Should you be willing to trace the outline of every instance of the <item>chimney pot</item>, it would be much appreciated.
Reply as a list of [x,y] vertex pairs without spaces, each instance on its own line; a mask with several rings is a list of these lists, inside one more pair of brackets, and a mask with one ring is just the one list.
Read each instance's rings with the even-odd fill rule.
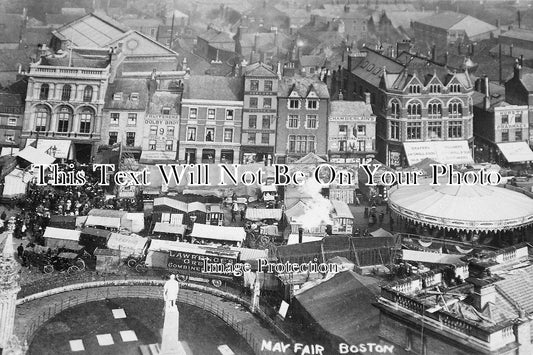
[[303,228],[301,227],[299,227],[298,230],[299,243],[303,243]]
[[371,93],[367,92],[365,92],[365,103],[367,104],[371,104]]

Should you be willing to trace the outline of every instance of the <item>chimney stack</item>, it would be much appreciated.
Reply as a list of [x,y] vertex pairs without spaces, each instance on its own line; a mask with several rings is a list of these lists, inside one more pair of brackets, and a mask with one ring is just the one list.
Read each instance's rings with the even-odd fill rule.
[[520,11],[517,11],[517,17],[518,27],[520,30],[521,26],[521,15]]
[[436,59],[436,45],[434,42],[431,48],[431,59],[434,63]]
[[490,90],[489,83],[489,79],[487,75],[485,75],[483,76],[484,82],[484,93],[486,97],[490,97]]
[[448,59],[449,55],[448,51],[446,51],[444,57],[445,61],[444,65],[447,66],[448,66]]
[[522,67],[518,59],[517,58],[515,63],[514,70],[514,77],[517,79],[521,79],[522,77]]
[[344,12],[347,13],[351,12],[350,11],[350,6],[347,4],[345,4],[344,8]]
[[473,296],[473,305],[478,311],[482,312],[485,307],[488,303],[494,303],[495,301],[496,292],[495,285],[489,284],[485,286],[475,286]]
[[279,80],[283,79],[282,78],[282,66],[281,62],[278,62],[277,67],[277,75]]
[[304,228],[300,227],[298,229],[298,234],[299,240],[298,238],[299,243],[303,243],[303,229]]
[[312,7],[311,4],[307,4],[306,7],[306,12],[311,12]]
[[371,103],[371,93],[367,92],[365,92],[365,103],[368,105],[372,104]]

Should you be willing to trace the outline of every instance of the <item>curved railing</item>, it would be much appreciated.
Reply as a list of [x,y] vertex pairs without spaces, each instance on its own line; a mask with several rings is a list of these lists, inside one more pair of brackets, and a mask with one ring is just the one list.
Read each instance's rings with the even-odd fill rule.
[[[68,308],[88,302],[104,300],[110,298],[147,298],[162,299],[162,290],[165,280],[146,279],[123,279],[92,281],[83,283],[74,283],[57,288],[53,288],[18,299],[17,306],[37,299],[71,291],[82,290],[88,290],[85,294],[61,299],[60,303],[51,304],[48,309],[32,319],[30,323],[25,326],[26,330],[21,340],[30,345],[37,330],[50,319]],[[255,353],[260,353],[261,344],[263,339],[259,339],[241,324],[235,321],[233,315],[227,313],[215,303],[198,294],[185,293],[181,292],[178,297],[178,301],[201,308],[220,318],[230,326],[245,339]],[[251,309],[250,301],[232,293],[206,286],[189,283],[184,283],[181,288],[212,294],[239,303],[249,310]],[[291,337],[276,322],[267,315],[268,311],[262,307],[256,310],[256,314],[279,334],[285,341],[292,342]],[[99,292],[89,292],[95,289]]]

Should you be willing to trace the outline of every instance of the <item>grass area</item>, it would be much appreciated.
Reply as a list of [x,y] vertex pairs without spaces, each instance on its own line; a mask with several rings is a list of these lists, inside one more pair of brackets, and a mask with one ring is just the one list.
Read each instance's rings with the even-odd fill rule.
[[[160,331],[163,325],[163,301],[147,299],[114,299],[98,302],[93,302],[74,307],[59,314],[41,328],[37,333],[29,349],[29,354],[38,355],[76,354],[115,355],[127,355],[140,354],[139,346],[143,344],[151,344],[160,342]],[[231,328],[218,318],[196,307],[179,303],[180,319],[179,339],[187,344],[193,354],[218,354],[218,345],[227,344],[237,354],[247,355],[254,353],[245,341]],[[139,341],[131,342],[123,342],[119,332],[125,330],[134,330]],[[70,349],[69,340],[82,339],[86,350],[82,352],[73,353]],[[111,334],[115,344],[107,346],[99,346],[96,334]],[[113,319],[112,309],[123,308],[127,316],[125,319]]]

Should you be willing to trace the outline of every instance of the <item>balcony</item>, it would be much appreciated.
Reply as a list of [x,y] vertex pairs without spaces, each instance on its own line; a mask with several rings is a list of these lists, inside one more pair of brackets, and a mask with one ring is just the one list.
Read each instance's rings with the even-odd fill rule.
[[37,136],[40,138],[64,138],[72,140],[81,140],[98,141],[101,139],[101,135],[98,133],[90,133],[68,132],[62,132],[44,131],[40,132],[34,131],[25,131],[22,133],[22,137],[27,138],[37,138]]
[[109,73],[109,66],[103,69],[97,68],[77,68],[73,67],[51,66],[40,65],[39,63],[35,63],[30,65],[29,76],[52,77],[72,78],[85,79],[98,79],[96,80],[106,79]]

